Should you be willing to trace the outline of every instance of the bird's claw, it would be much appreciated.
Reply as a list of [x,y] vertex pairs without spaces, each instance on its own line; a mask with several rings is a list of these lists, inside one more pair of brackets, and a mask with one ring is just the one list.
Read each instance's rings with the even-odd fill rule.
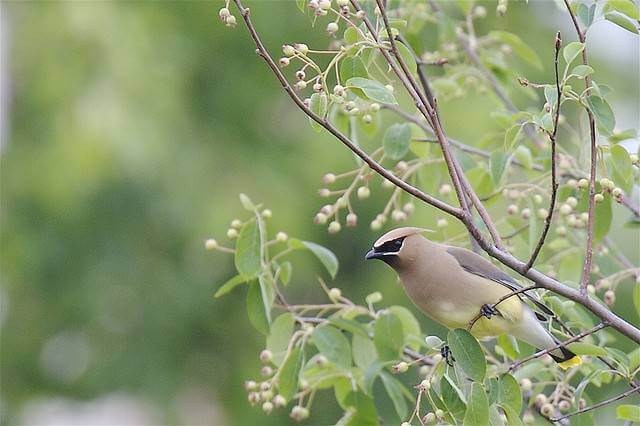
[[448,366],[452,367],[455,360],[448,345],[446,345],[442,347],[440,351],[442,356]]
[[489,319],[493,316],[495,315],[499,315],[499,313],[497,309],[492,305],[487,304],[483,304],[480,310],[481,315]]

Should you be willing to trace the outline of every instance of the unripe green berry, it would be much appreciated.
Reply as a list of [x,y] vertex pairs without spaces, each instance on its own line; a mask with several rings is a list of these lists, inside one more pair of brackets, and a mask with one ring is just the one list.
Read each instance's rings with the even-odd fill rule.
[[307,390],[309,387],[309,382],[305,379],[301,379],[299,383],[299,386],[301,390]]
[[507,6],[504,4],[499,4],[496,8],[496,12],[499,16],[503,16],[506,12],[507,10]]
[[232,228],[231,228],[229,229],[228,229],[226,234],[229,239],[234,239],[238,237],[238,232],[236,229]]
[[562,412],[567,412],[571,408],[571,404],[570,402],[566,400],[563,400],[559,402],[558,407]]
[[261,370],[261,375],[264,377],[268,377],[272,375],[273,373],[273,369],[269,366],[263,366]]
[[407,214],[400,210],[394,210],[392,213],[392,220],[394,220],[396,222],[401,222],[406,220],[407,218]]
[[346,6],[348,6],[350,4],[349,0],[337,0],[337,5],[341,7]]
[[221,20],[224,20],[230,16],[231,16],[230,13],[229,9],[225,7],[224,7],[219,10],[219,16]]
[[371,230],[377,231],[377,230],[381,229],[382,225],[378,220],[373,220],[370,225]]
[[303,80],[300,80],[302,81],[298,81],[295,85],[295,88],[298,90],[303,90],[307,87],[307,83]]
[[357,197],[360,199],[365,199],[369,197],[370,196],[370,192],[369,188],[365,186],[362,186],[357,189]]
[[552,413],[553,415],[554,410],[554,406],[550,403],[546,403],[542,405],[540,409],[541,414],[547,417],[551,416]]
[[270,414],[273,410],[273,403],[272,403],[268,401],[266,402],[264,402],[262,406],[262,410],[267,414]]
[[609,306],[613,306],[615,303],[615,295],[614,291],[610,290],[607,290],[604,294],[603,301]]
[[269,401],[273,398],[273,394],[274,395],[272,390],[268,390],[266,391],[262,391],[261,394],[261,399],[264,401]]
[[340,222],[336,221],[332,221],[329,225],[328,228],[328,232],[331,234],[335,234],[341,231],[341,226]]
[[444,411],[440,409],[438,409],[435,411],[435,415],[438,420],[443,420],[444,418]]
[[560,226],[556,228],[556,233],[560,236],[565,236],[567,235],[567,231],[566,227],[562,226]]
[[394,183],[387,179],[384,179],[382,183],[382,187],[386,189],[390,189],[394,187]]
[[582,212],[580,215],[580,220],[585,222],[588,221],[589,217],[589,216],[588,212]]
[[294,421],[301,421],[305,419],[309,416],[309,411],[307,408],[300,406],[294,406],[292,410],[290,416]]
[[546,403],[547,402],[547,398],[546,395],[541,393],[542,394],[537,394],[534,399],[535,404],[538,406],[540,406]]
[[269,209],[264,209],[261,213],[262,217],[266,219],[268,219],[272,217],[272,211]]
[[266,391],[271,389],[271,383],[266,381],[260,384],[260,390],[262,391]]
[[521,217],[524,219],[529,219],[531,214],[531,212],[529,208],[526,208],[521,211]]
[[326,30],[329,34],[333,34],[337,32],[339,29],[339,28],[338,24],[334,22],[330,22],[327,26]]
[[295,50],[293,46],[289,45],[283,45],[282,50],[284,55],[289,56],[289,57],[294,55],[295,54]]
[[571,206],[568,204],[562,204],[559,209],[559,212],[563,215],[569,215],[573,210],[572,206]]
[[439,190],[439,194],[443,196],[447,196],[451,194],[452,190],[451,186],[448,184],[444,184],[440,186]]
[[430,381],[425,379],[426,380],[422,380],[420,384],[420,389],[424,391],[428,391],[431,387],[431,385]]
[[369,114],[364,114],[362,117],[363,122],[366,124],[370,124],[373,120],[372,116]]
[[315,83],[312,87],[314,92],[319,93],[323,91],[323,87],[321,83]]
[[388,84],[384,86],[386,87],[385,88],[389,91],[393,93],[394,91],[394,87],[392,85]]
[[533,414],[531,412],[527,411],[528,412],[525,412],[522,418],[522,422],[525,424],[532,424],[535,422],[535,418]]
[[326,214],[322,213],[318,213],[314,216],[314,220],[313,220],[315,224],[324,224],[327,222],[328,218]]
[[327,188],[322,188],[318,190],[318,195],[321,197],[325,198],[330,196],[331,195],[331,191]]
[[341,291],[339,288],[331,288],[328,295],[331,300],[335,302],[336,301],[338,301],[341,297],[342,296]]
[[403,211],[408,215],[412,214],[413,213],[415,209],[415,205],[413,203],[409,202],[406,202],[403,207]]
[[273,355],[271,351],[266,349],[262,351],[261,352],[259,358],[264,363],[271,362],[273,357]]
[[486,16],[487,12],[485,7],[483,6],[476,6],[474,9],[474,16],[479,18],[483,18]]
[[539,209],[538,209],[537,213],[537,217],[541,219],[545,219],[548,214],[548,210],[543,208]]
[[513,204],[512,204],[507,207],[507,214],[510,215],[514,215],[518,213],[519,209],[517,205]]
[[296,43],[298,44],[294,44],[294,46],[295,50],[296,50],[304,55],[309,52],[308,51],[309,49],[307,45],[302,43]]
[[236,18],[235,16],[231,15],[232,16],[228,16],[225,20],[226,26],[231,27],[235,27],[236,23],[237,23]]
[[588,180],[583,178],[578,181],[578,187],[584,189],[588,187],[589,186],[589,182]]
[[577,189],[579,185],[577,180],[575,179],[569,179],[566,184],[573,188]]
[[613,197],[617,197],[616,198],[621,196],[623,192],[621,188],[617,187],[614,187],[616,188],[612,189],[611,193]]
[[329,0],[319,0],[319,7],[322,9],[327,10],[331,8],[331,1]]
[[248,395],[248,400],[249,402],[252,406],[260,402],[260,397],[259,393],[255,392],[250,392]]
[[278,232],[275,237],[277,242],[285,242],[288,240],[288,236],[286,233],[281,231],[282,232]]
[[532,388],[532,384],[531,380],[527,378],[523,378],[520,382],[520,386],[523,392],[527,392],[531,390]]
[[380,111],[381,108],[380,104],[376,103],[372,103],[370,106],[370,108],[373,112],[377,112]]
[[286,400],[282,395],[278,394],[273,398],[273,402],[275,406],[275,407],[280,408],[284,407],[286,404]]
[[279,65],[284,68],[285,67],[287,67],[290,63],[290,59],[286,57],[281,57],[279,60]]
[[349,227],[355,227],[357,224],[357,215],[353,213],[349,213],[346,217],[346,226]]
[[436,419],[436,417],[435,413],[432,412],[426,413],[422,419],[423,423],[427,424],[431,424],[435,423]]
[[600,202],[604,201],[604,195],[600,193],[598,193],[594,195],[594,201],[597,203],[602,203]]
[[376,217],[376,221],[377,219],[380,223],[384,224],[387,220],[386,216],[383,214],[378,214]]
[[574,208],[578,205],[578,201],[575,197],[571,196],[566,199],[566,204],[567,204],[573,208]]
[[407,363],[403,361],[394,366],[393,369],[395,373],[403,373],[407,371],[409,367]]
[[448,222],[446,219],[442,218],[441,218],[437,220],[436,225],[439,228],[445,228],[448,226]]
[[244,384],[245,390],[250,391],[254,390],[257,388],[257,384],[256,382],[252,380],[247,380],[249,381],[245,381],[245,386]]
[[543,200],[543,197],[541,195],[537,194],[535,194],[533,198],[535,203],[537,204],[541,204]]
[[218,246],[218,244],[216,240],[214,239],[207,239],[205,242],[205,249],[208,250],[213,250],[217,248]]
[[318,355],[315,361],[316,365],[320,366],[320,367],[324,366],[328,364],[328,359],[323,355]]
[[365,301],[369,304],[374,304],[379,302],[382,301],[383,297],[381,293],[379,292],[374,292],[366,296]]
[[344,196],[340,196],[336,201],[335,205],[338,209],[347,207],[347,198]]

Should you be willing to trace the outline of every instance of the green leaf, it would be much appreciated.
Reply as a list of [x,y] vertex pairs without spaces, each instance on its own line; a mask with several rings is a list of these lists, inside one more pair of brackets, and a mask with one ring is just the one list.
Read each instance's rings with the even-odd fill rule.
[[489,422],[489,407],[486,394],[480,383],[474,382],[472,386],[471,394],[468,401],[467,408],[464,418],[463,423],[464,426],[468,426],[487,425]]
[[[328,99],[326,93],[313,93],[310,99],[310,110],[320,117],[324,118],[327,112],[328,103]],[[309,117],[309,122],[311,126],[316,132],[320,132],[323,127],[313,119]]]
[[531,150],[527,147],[521,144],[514,152],[514,156],[516,160],[522,164],[526,169],[531,170],[533,169],[533,160]]
[[596,119],[599,130],[606,135],[612,134],[615,124],[615,116],[609,104],[601,97],[594,95],[590,95],[587,100],[589,107]]
[[508,357],[514,360],[519,357],[519,350],[518,346],[517,341],[513,336],[504,334],[498,337],[497,342]]
[[611,226],[612,220],[612,212],[611,197],[607,197],[601,202],[596,204],[595,212],[594,235],[594,241],[597,242],[601,241],[609,232]]
[[[343,37],[345,44],[350,45],[356,43],[358,40],[358,32],[356,28],[352,26],[349,26],[344,32]],[[344,81],[345,77],[344,77],[341,72],[341,76]]]
[[577,76],[579,78],[584,78],[589,75],[593,74],[595,72],[593,68],[587,65],[581,65],[583,64],[575,66],[571,71],[570,74],[573,75]]
[[456,361],[467,375],[473,380],[479,382],[483,382],[486,371],[486,359],[479,343],[467,330],[460,329],[451,330],[448,334],[447,342]]
[[586,355],[603,356],[607,356],[608,352],[603,348],[599,346],[593,344],[581,342],[575,342],[568,345],[568,349],[569,349],[577,355]]
[[452,380],[448,375],[444,375],[441,380],[440,384],[442,401],[451,415],[457,419],[463,419],[466,410],[466,406],[461,397],[461,392]]
[[620,145],[614,145],[611,149],[611,153],[613,161],[614,166],[619,175],[623,178],[625,182],[629,183],[633,175],[633,168],[631,160],[628,151]]
[[519,413],[522,407],[522,396],[519,384],[511,374],[505,374],[497,378],[491,379],[490,386],[489,400],[500,404],[501,405],[506,405],[512,408],[514,412]]
[[571,42],[564,47],[563,52],[563,56],[567,65],[573,62],[581,53],[584,49],[584,44],[579,42]]
[[394,314],[390,312],[386,312],[381,314],[376,320],[374,326],[374,343],[379,358],[383,361],[390,361],[400,359],[400,354],[404,344],[404,334],[402,324],[399,318]]
[[404,157],[409,152],[411,137],[411,128],[409,124],[405,123],[403,124],[393,124],[387,129],[383,137],[383,146],[385,154],[392,160],[398,160]]
[[242,205],[245,210],[253,212],[256,210],[256,207],[250,199],[246,194],[241,193],[240,195],[239,193],[239,198]]
[[628,420],[634,422],[640,422],[640,406],[634,405],[621,405],[616,408],[616,414],[618,419],[624,420]]
[[490,164],[491,176],[495,187],[501,186],[507,167],[508,162],[509,158],[504,152],[498,151],[494,151],[491,155],[490,160]]
[[503,31],[490,31],[489,37],[509,45],[520,58],[539,69],[543,68],[541,60],[535,51],[524,42],[515,34]]
[[260,286],[257,282],[252,282],[249,287],[247,298],[246,306],[249,319],[252,325],[260,332],[265,335],[269,335],[269,323],[266,316]]
[[276,279],[279,279],[282,284],[286,286],[290,281],[292,270],[292,265],[288,260],[278,265],[276,272]]
[[397,414],[401,419],[407,417],[408,410],[407,403],[403,395],[403,386],[396,378],[392,376],[387,372],[383,371],[380,376],[386,391],[392,401]]
[[373,399],[361,392],[351,391],[344,400],[344,404],[348,407],[352,407],[355,411],[347,424],[354,426],[361,426],[378,425],[378,414]]
[[329,320],[331,324],[340,329],[350,332],[350,333],[359,335],[363,337],[368,338],[369,336],[367,331],[361,323],[357,321],[345,318],[342,318],[334,314]]
[[605,19],[630,32],[636,34],[640,33],[637,26],[636,23],[630,20],[624,15],[620,13],[616,12],[609,12],[605,14]]
[[557,93],[557,89],[555,85],[545,85],[544,90],[545,99],[548,104],[555,109],[555,106],[557,102],[558,98]]
[[321,366],[317,365],[317,354],[307,362],[302,371],[302,378],[308,381],[310,387],[313,388],[323,389],[332,387],[339,383],[350,374],[348,371],[331,363]]
[[216,292],[214,296],[216,298],[222,297],[232,291],[235,287],[239,285],[247,282],[246,279],[239,275],[237,275],[225,282]]
[[615,10],[621,13],[634,20],[638,20],[640,18],[640,14],[637,5],[633,1],[629,0],[608,0],[604,8],[605,11]]
[[347,80],[346,84],[360,89],[369,99],[386,104],[397,104],[397,102],[391,91],[390,91],[383,85],[377,81],[359,77],[354,77]]
[[255,219],[244,224],[240,231],[236,244],[235,263],[236,269],[245,281],[256,277],[261,270],[262,248],[261,234],[259,228],[259,224]]
[[492,426],[504,426],[506,425],[505,421],[500,412],[499,407],[497,404],[491,404],[489,407],[489,425]]
[[301,12],[305,13],[306,0],[296,0],[296,4],[298,8]]
[[505,151],[511,151],[514,147],[518,145],[522,139],[523,126],[520,124],[515,124],[508,129],[505,133],[504,142],[504,147]]
[[376,379],[386,364],[378,360],[376,360],[364,371],[363,388],[367,395],[373,395],[373,386]]
[[291,338],[293,334],[295,321],[293,315],[290,313],[284,313],[277,317],[272,323],[270,333],[267,338],[266,347],[273,355],[273,361],[276,366],[280,366],[283,360]]
[[407,308],[400,306],[393,306],[388,309],[399,318],[402,324],[405,340],[410,347],[415,350],[418,350],[422,344],[422,338],[423,338],[418,320],[415,317]]
[[368,78],[368,73],[364,64],[361,59],[357,56],[343,58],[341,62],[340,69],[340,77],[342,81],[346,81],[352,78],[357,77]]
[[351,349],[350,344],[346,337],[339,330],[332,326],[328,325],[320,325],[314,329],[312,336],[313,342],[321,353],[330,361],[340,367],[347,368],[351,366]]
[[404,43],[398,42],[396,45],[401,57],[407,66],[411,73],[415,75],[417,70],[417,65],[416,61],[415,56],[412,52]]
[[313,242],[303,241],[294,238],[290,238],[288,244],[291,249],[308,249],[317,257],[329,273],[332,278],[334,278],[338,270],[338,260],[334,253],[330,250]]
[[302,367],[303,359],[303,352],[297,345],[291,352],[282,365],[278,378],[278,387],[279,393],[284,397],[286,401],[290,401],[297,391],[299,380],[300,371]]
[[265,311],[265,315],[269,324],[271,323],[271,311],[275,298],[275,290],[273,282],[270,280],[272,279],[270,275],[263,274],[258,277],[264,309]]
[[578,16],[588,28],[593,22],[595,14],[596,5],[595,3],[590,6],[586,6],[585,4],[581,2],[578,7],[577,12]]
[[[636,312],[640,317],[640,285],[635,284],[633,291],[633,301],[636,311]],[[639,357],[640,359],[640,354]]]
[[634,129],[628,129],[620,132],[616,132],[610,136],[609,136],[608,140],[613,144],[615,144],[628,139],[632,139],[637,137],[637,131]]
[[362,370],[365,371],[376,361],[376,352],[374,344],[369,338],[354,334],[352,340],[353,359],[356,366]]
[[522,426],[523,424],[522,420],[520,418],[519,411],[517,412],[513,410],[514,409],[507,405],[500,405],[503,410],[507,418],[507,424],[510,426]]

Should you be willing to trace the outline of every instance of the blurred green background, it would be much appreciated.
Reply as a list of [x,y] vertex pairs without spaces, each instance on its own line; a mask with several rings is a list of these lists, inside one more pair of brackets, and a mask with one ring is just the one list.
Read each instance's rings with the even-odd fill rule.
[[[367,224],[386,201],[383,191],[374,191],[373,201],[359,204],[360,223],[356,230],[330,236],[310,221],[323,202],[316,194],[323,173],[344,171],[353,166],[353,157],[327,135],[314,133],[257,56],[244,28],[227,29],[216,19],[221,2],[196,1],[174,2],[2,2],[2,111],[1,350],[0,420],[5,424],[271,424],[285,421],[286,412],[265,419],[258,408],[249,409],[242,381],[258,376],[263,339],[247,322],[242,291],[214,301],[214,289],[234,274],[232,257],[203,250],[204,238],[215,237],[222,241],[230,220],[242,214],[236,193],[244,192],[273,210],[272,228],[334,249],[342,263],[337,282],[354,301],[378,289],[388,302],[411,307],[389,269],[362,262],[362,255],[376,236]],[[638,127],[638,50],[632,35],[604,23],[593,29],[618,41],[593,50],[595,68],[614,90],[611,100],[621,128]],[[494,17],[495,3],[485,3],[490,12],[480,27],[513,30],[534,46],[542,58],[551,58],[554,32],[560,27],[570,34],[567,19],[551,1],[533,5],[513,4],[506,18]],[[277,53],[284,42],[303,41],[322,48],[329,42],[321,26],[313,30],[291,1],[246,1],[269,49]],[[493,128],[487,113],[497,105],[493,96],[474,96],[442,105],[449,134],[473,145],[479,134]],[[295,301],[321,297],[314,278],[322,267],[300,253],[290,290]],[[620,230],[627,213],[618,209],[614,236],[637,264],[637,235]],[[311,423],[326,423],[339,418],[329,395],[320,396]],[[421,207],[410,223],[431,226],[437,217],[433,210]],[[539,71],[517,64],[532,81],[549,79],[551,70]],[[622,298],[616,309],[630,314],[630,303]],[[424,320],[424,328],[431,335],[442,329]]]

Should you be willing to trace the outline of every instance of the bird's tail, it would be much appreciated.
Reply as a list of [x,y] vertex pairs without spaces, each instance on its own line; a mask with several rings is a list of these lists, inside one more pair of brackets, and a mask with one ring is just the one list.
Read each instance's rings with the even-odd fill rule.
[[582,361],[581,357],[577,355],[565,347],[561,347],[549,353],[553,360],[557,363],[559,367],[565,370],[569,368],[581,365]]

